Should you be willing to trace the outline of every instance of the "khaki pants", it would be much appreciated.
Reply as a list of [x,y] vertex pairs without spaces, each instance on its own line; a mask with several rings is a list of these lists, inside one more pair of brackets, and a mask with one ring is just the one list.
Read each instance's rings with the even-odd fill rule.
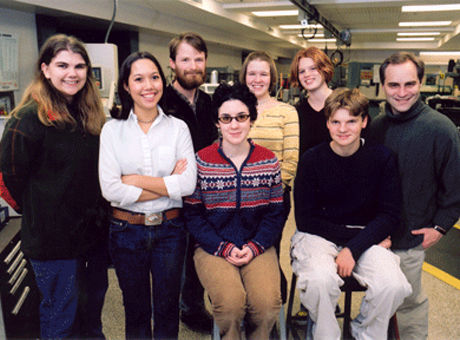
[[194,260],[199,279],[210,297],[214,319],[219,327],[222,339],[241,339],[241,324],[246,312],[249,324],[246,329],[248,339],[268,339],[270,331],[275,323],[281,307],[280,280],[280,273],[277,256],[273,246],[262,254],[256,257],[248,264],[241,267],[237,267],[231,264],[223,258],[209,254],[200,248],[195,251]]
[[428,313],[429,305],[428,298],[422,287],[421,277],[422,273],[422,268],[425,257],[425,252],[421,245],[405,251],[399,250],[394,253],[400,257],[401,263],[401,268],[412,287],[413,293],[405,299],[403,304],[398,308],[397,313],[398,327],[401,340],[423,340],[428,338]]

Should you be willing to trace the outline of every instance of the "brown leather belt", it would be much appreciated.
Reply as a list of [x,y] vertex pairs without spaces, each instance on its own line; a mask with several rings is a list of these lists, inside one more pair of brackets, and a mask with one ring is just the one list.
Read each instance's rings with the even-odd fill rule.
[[177,208],[168,210],[161,212],[148,214],[132,212],[130,211],[113,208],[113,217],[120,220],[126,221],[131,224],[151,226],[160,225],[166,221],[179,217],[181,214],[181,209]]

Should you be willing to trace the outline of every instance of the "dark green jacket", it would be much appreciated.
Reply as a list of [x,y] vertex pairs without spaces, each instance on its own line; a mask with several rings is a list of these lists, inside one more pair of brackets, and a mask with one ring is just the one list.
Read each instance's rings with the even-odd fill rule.
[[0,164],[6,186],[22,209],[21,245],[24,253],[32,259],[43,260],[72,259],[83,255],[93,248],[106,243],[106,207],[100,191],[98,176],[99,137],[85,133],[81,128],[72,128],[59,129],[45,126],[39,121],[36,104],[32,103],[23,108],[16,116],[8,120],[3,134]]

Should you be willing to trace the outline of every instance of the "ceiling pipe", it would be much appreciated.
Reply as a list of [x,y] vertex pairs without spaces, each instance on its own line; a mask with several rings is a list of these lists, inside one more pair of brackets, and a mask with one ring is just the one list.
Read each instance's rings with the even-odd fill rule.
[[311,5],[305,0],[290,0],[292,4],[298,7],[299,9],[304,11],[308,15],[310,19],[315,20],[319,24],[320,24],[327,30],[336,38],[340,41],[347,46],[351,46],[351,39],[349,34],[342,34],[326,19],[321,15],[315,7]]

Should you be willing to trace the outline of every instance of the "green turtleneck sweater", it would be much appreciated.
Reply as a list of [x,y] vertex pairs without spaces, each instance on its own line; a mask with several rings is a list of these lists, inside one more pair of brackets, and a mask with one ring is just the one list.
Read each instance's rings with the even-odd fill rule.
[[447,117],[432,109],[419,99],[407,112],[395,116],[387,102],[385,112],[374,119],[371,126],[371,138],[389,147],[397,156],[400,175],[402,183],[403,211],[401,228],[393,241],[393,249],[410,249],[422,243],[423,235],[411,235],[412,230],[438,225],[447,231],[456,223],[460,215],[460,142],[458,130],[455,126]]

